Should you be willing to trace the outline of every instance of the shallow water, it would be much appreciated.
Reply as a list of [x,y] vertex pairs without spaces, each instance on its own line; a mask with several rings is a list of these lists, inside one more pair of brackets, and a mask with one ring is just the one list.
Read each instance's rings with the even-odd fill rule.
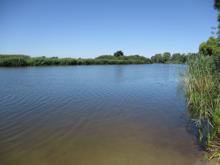
[[184,71],[185,66],[181,65],[114,65],[110,66],[82,66],[60,67],[38,67],[16,68],[0,68],[0,165],[7,165],[123,165],[196,165],[201,157],[201,151],[199,151],[195,138],[186,130],[187,121],[185,101],[180,81],[180,72]]

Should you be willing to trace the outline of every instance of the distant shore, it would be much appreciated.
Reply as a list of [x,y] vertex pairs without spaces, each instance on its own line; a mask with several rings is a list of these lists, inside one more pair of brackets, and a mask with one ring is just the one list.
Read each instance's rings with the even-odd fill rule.
[[94,58],[69,58],[47,57],[44,56],[40,57],[33,57],[25,55],[6,55],[0,54],[0,67],[15,67],[36,66],[55,66],[76,65],[102,65],[123,64],[144,64],[161,63],[182,64],[186,63],[187,59],[188,58],[194,55],[195,54],[186,54],[188,55],[178,53],[171,55],[170,53],[158,54],[149,58],[143,56],[137,55],[132,55],[126,56],[122,53],[117,55],[117,52],[113,55],[104,55]]

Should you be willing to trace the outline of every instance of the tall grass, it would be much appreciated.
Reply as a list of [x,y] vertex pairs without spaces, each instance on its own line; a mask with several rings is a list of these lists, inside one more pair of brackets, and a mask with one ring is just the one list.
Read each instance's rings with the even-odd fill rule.
[[186,73],[184,78],[188,107],[192,120],[198,128],[199,141],[206,150],[214,152],[214,156],[219,156],[220,146],[220,100],[219,79],[214,62],[213,57],[210,57],[198,55],[196,58],[188,60],[188,65]]

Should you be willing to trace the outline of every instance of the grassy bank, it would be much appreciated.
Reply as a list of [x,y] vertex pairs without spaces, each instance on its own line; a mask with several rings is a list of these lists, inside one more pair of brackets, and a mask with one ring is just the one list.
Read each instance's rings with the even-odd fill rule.
[[199,141],[202,146],[206,150],[210,153],[209,159],[217,157],[220,163],[220,0],[214,0],[214,6],[218,13],[218,20],[219,24],[217,29],[218,29],[216,37],[210,37],[207,42],[203,42],[200,46],[198,55],[188,61],[188,67],[184,78],[185,82],[186,95],[188,104],[188,109],[190,113],[193,122],[198,129],[198,135]]
[[213,55],[209,55],[201,54],[192,59],[188,61],[188,66],[184,80],[185,81],[187,101],[188,101],[188,108],[193,122],[198,129],[198,138],[200,143],[206,151],[207,150],[210,154],[210,159],[216,157],[220,158],[220,85],[219,87],[220,81],[219,67],[218,63],[220,58]]

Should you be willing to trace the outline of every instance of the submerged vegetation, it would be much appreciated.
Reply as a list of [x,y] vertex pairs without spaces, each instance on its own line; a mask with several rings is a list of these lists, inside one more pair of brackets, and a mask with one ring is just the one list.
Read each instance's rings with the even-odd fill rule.
[[24,55],[0,55],[0,66],[8,67],[19,66],[40,66],[61,65],[93,65],[114,64],[143,64],[162,63],[169,63],[182,64],[186,62],[186,59],[195,54],[189,54],[185,55],[185,54],[176,53],[172,55],[171,54],[167,52],[162,54],[158,54],[154,56],[153,55],[150,59],[146,57],[138,55],[133,55],[125,56],[123,52],[122,51],[118,51],[111,55],[104,55],[94,58],[82,59],[84,58],[65,58],[51,57],[49,58],[44,56],[40,57],[32,57]]

